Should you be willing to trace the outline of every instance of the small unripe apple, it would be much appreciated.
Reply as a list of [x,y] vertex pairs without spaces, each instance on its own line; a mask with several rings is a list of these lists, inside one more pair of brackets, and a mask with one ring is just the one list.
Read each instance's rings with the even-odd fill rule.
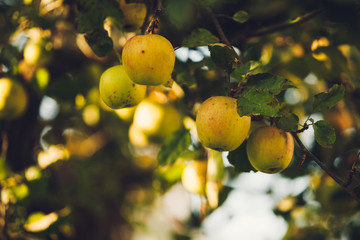
[[183,170],[181,177],[181,181],[184,188],[189,192],[197,194],[205,194],[206,182],[207,165],[207,161],[205,160],[191,160],[185,167]]
[[130,107],[137,105],[141,100],[143,100],[146,94],[146,86],[136,84],[130,80],[125,71],[123,66],[119,65],[110,68],[105,71],[101,76],[99,86],[100,95],[103,100],[110,108],[115,109]]
[[124,46],[122,54],[122,61],[126,72],[132,81],[138,84],[149,85],[159,85],[164,84],[170,81],[175,62],[175,55],[173,45],[165,38],[156,34],[149,34],[145,35],[137,35],[129,39]]
[[257,170],[261,172],[268,173],[277,173],[282,171],[287,168],[290,163],[293,156],[294,150],[294,143],[292,135],[288,132],[285,132],[275,127],[271,126],[267,126],[265,127],[261,127],[255,130],[250,136],[247,142],[247,146],[246,147],[248,158],[252,166]]
[[201,104],[196,117],[196,126],[199,139],[203,145],[209,148],[220,151],[230,151],[234,150],[241,145],[247,136],[250,128],[251,118],[247,116],[240,117],[237,111],[237,101],[235,98],[224,96],[215,96],[209,98]]
[[0,118],[3,119],[9,119],[7,120],[15,119],[21,116],[25,112],[28,102],[28,96],[26,92],[24,87],[19,83],[14,80],[7,78],[1,78],[0,81]]

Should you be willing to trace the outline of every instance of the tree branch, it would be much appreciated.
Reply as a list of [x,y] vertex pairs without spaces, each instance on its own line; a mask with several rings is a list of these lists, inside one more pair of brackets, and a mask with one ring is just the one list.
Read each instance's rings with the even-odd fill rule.
[[262,36],[271,33],[277,32],[294,26],[306,21],[310,19],[318,14],[323,11],[323,9],[320,9],[313,11],[295,19],[295,20],[290,21],[266,28],[259,29],[255,31],[246,36],[248,37]]
[[233,52],[234,52],[236,57],[239,62],[240,66],[241,65],[243,64],[241,60],[239,55],[238,54],[235,50],[233,46],[226,36],[216,16],[212,10],[209,7],[205,6],[204,7],[205,9],[208,13],[218,33],[220,37],[221,41],[231,48]]
[[303,152],[318,164],[332,179],[336,182],[352,197],[357,201],[360,203],[360,199],[353,190],[354,189],[350,189],[346,183],[345,183],[337,176],[321,161],[312,153],[306,148],[299,138],[297,134],[297,133],[292,132],[292,134],[295,140],[298,144]]

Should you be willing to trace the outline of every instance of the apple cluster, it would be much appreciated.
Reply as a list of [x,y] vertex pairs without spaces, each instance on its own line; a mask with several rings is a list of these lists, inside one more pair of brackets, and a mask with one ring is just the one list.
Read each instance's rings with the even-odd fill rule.
[[[102,99],[112,109],[125,108],[135,106],[142,102],[136,111],[133,123],[129,131],[130,138],[138,138],[142,136],[163,139],[177,129],[164,129],[164,121],[171,122],[178,117],[169,120],[165,118],[172,114],[165,114],[163,118],[160,114],[155,114],[160,107],[155,103],[145,101],[147,86],[168,85],[172,82],[171,76],[175,62],[175,55],[173,45],[165,38],[156,34],[147,34],[145,35],[137,35],[129,39],[124,46],[122,54],[122,65],[113,66],[105,71],[100,78],[99,88]],[[247,144],[246,148],[249,161],[256,170],[266,173],[275,173],[283,171],[290,164],[294,150],[294,143],[291,135],[273,126],[262,126],[250,132],[251,124],[251,116],[239,116],[237,108],[237,101],[234,97],[222,96],[212,96],[202,103],[196,115],[196,129],[199,140],[206,147],[218,151],[232,151],[236,149],[247,139]],[[149,119],[153,116],[153,121],[142,124],[143,120],[142,112],[146,112],[145,118]],[[164,107],[166,112],[172,112],[171,106]],[[165,126],[180,126],[180,124],[170,124]],[[165,134],[156,134],[160,132]],[[148,111],[145,109],[153,109]]]
[[282,171],[287,168],[291,161],[294,150],[294,142],[291,134],[283,131],[273,126],[261,126],[254,130],[249,134],[251,123],[251,118],[247,116],[240,117],[237,110],[237,99],[225,96],[215,96],[209,98],[202,103],[197,113],[196,120],[196,126],[199,139],[204,146],[219,151],[232,151],[238,148],[248,137],[246,149],[248,158],[252,166],[257,170],[266,173],[277,173]]
[[101,76],[99,86],[100,95],[104,101],[110,108],[115,109],[130,107],[136,105],[145,98],[147,86],[153,86],[167,84],[172,81],[171,76],[175,62],[175,55],[173,45],[165,38],[156,34],[149,34],[145,35],[137,35],[129,39],[124,46],[122,54],[122,59],[123,65],[114,66],[106,70]]

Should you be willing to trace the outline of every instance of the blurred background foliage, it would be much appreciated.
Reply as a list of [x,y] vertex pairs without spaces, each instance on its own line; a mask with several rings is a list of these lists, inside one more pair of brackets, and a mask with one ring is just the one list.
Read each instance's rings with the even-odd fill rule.
[[[360,4],[355,0],[290,1],[286,0],[225,0],[184,0],[144,1],[118,0],[0,0],[0,75],[18,82],[26,91],[27,108],[21,117],[12,119],[0,118],[0,239],[219,239],[206,235],[202,222],[222,208],[231,194],[240,190],[233,183],[252,170],[247,161],[244,144],[228,155],[204,150],[194,136],[194,118],[200,103],[210,96],[225,95],[229,91],[228,74],[211,58],[207,45],[223,40],[212,17],[217,19],[227,39],[236,49],[245,65],[231,74],[231,81],[236,84],[252,74],[267,73],[281,76],[291,81],[297,87],[287,89],[278,96],[282,99],[282,111],[295,113],[302,125],[310,116],[317,120],[324,119],[332,125],[336,134],[336,142],[328,149],[315,142],[312,127],[300,134],[301,141],[360,198],[359,164],[360,142],[360,73],[358,69],[360,62]],[[296,148],[291,166],[278,176],[289,181],[306,178],[304,187],[298,192],[278,195],[275,187],[266,188],[262,193],[272,198],[272,212],[286,221],[287,230],[279,235],[279,239],[360,239],[360,220],[359,203],[310,159],[304,159],[300,148]],[[128,38],[144,32],[155,13],[161,21],[155,32],[168,38],[175,48],[177,57],[173,77],[175,81],[172,88],[160,86],[148,88],[147,99],[136,107],[118,110],[110,110],[99,97],[98,84],[102,72],[110,67],[120,63],[121,50]],[[345,87],[345,96],[333,108],[313,113],[313,96],[326,91],[336,83]],[[195,165],[200,177],[187,169]],[[190,182],[181,182],[185,175],[193,176]],[[264,123],[253,120],[253,128]]]

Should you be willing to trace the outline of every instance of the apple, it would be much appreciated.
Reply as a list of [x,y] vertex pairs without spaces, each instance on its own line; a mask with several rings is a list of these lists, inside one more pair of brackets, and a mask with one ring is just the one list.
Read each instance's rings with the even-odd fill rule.
[[42,40],[32,41],[34,40],[29,40],[26,44],[24,48],[23,55],[24,60],[27,64],[35,66],[42,66],[49,62],[50,58],[50,52],[46,50],[45,45],[45,44]]
[[23,115],[27,107],[28,101],[28,96],[26,91],[23,85],[16,81],[8,78],[0,78],[0,118],[3,119],[9,119],[7,120],[15,119]]
[[120,7],[124,15],[124,19],[123,19],[125,26],[131,29],[136,29],[140,28],[143,24],[147,13],[147,9],[145,4],[143,3],[127,3],[129,4],[124,3],[126,4],[121,4]]
[[163,104],[153,101],[149,99],[145,99],[138,105],[135,111],[133,120],[133,124],[147,136],[150,140],[155,141],[161,141],[168,137],[175,131],[179,129],[182,125],[182,117],[179,111],[169,104]]
[[137,105],[141,100],[143,100],[146,94],[146,86],[136,84],[130,80],[125,71],[123,65],[118,65],[107,69],[101,76],[99,86],[100,95],[103,100],[110,108],[115,109],[130,107]]
[[147,85],[162,85],[171,82],[171,76],[175,62],[175,55],[173,45],[165,38],[156,34],[149,34],[145,35],[137,35],[131,38],[125,43],[122,54],[122,62],[126,72],[132,81],[138,84]]
[[264,127],[261,127],[255,130],[250,136],[247,142],[246,150],[248,158],[252,166],[257,170],[261,172],[268,173],[277,173],[282,171],[287,168],[290,163],[293,156],[294,150],[294,141],[292,136],[289,132],[285,132],[273,126],[268,126]]
[[215,96],[209,98],[202,103],[196,115],[196,128],[199,139],[203,145],[209,148],[220,151],[230,151],[234,150],[241,145],[247,136],[251,125],[251,118],[247,116],[240,117],[237,111],[237,101],[235,98],[224,96]]
[[181,181],[183,186],[188,192],[198,194],[204,195],[205,193],[206,182],[207,164],[207,160],[191,160],[184,168],[181,177]]

